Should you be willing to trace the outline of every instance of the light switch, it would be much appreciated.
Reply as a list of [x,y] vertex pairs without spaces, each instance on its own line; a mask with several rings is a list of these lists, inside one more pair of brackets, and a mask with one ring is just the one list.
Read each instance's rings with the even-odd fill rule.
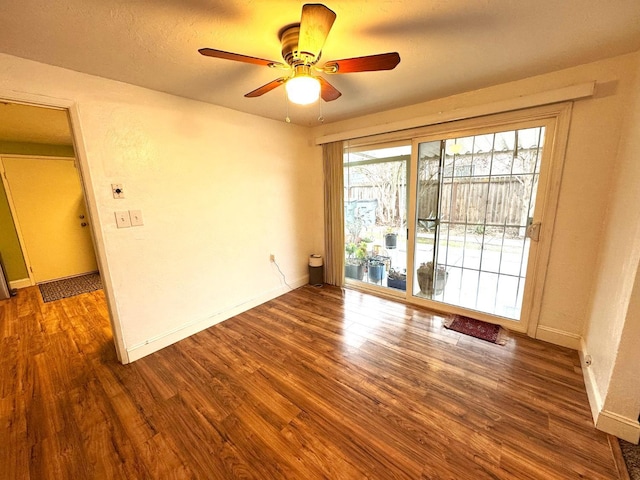
[[131,227],[131,220],[128,211],[116,211],[115,214],[117,226],[119,228],[126,228]]
[[121,184],[112,184],[111,187],[112,185],[113,198],[120,199],[125,198],[124,194],[123,185]]
[[130,218],[131,226],[140,226],[144,225],[143,222],[142,214],[141,210],[130,210],[129,213]]

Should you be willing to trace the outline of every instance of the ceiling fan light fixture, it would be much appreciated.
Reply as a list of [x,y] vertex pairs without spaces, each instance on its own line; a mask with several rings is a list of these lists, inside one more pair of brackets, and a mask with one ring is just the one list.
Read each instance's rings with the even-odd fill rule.
[[336,13],[324,5],[317,3],[303,4],[300,22],[284,26],[279,32],[283,63],[261,58],[210,48],[200,48],[199,53],[206,56],[273,68],[285,69],[289,72],[245,94],[246,98],[259,97],[284,84],[287,101],[299,105],[310,105],[321,99],[326,102],[336,101],[342,93],[321,75],[316,76],[316,72],[332,75],[347,73],[392,70],[400,63],[400,55],[396,52],[392,52],[328,61],[322,66],[317,66],[322,54],[322,50],[336,18]]
[[307,75],[293,76],[286,82],[285,87],[289,101],[299,105],[307,105],[315,102],[319,99],[321,87],[320,83],[318,79]]

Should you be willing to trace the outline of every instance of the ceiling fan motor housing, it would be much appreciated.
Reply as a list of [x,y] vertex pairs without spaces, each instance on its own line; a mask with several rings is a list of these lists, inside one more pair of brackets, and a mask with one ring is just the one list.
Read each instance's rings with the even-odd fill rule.
[[287,64],[293,67],[300,65],[314,65],[320,59],[320,54],[316,57],[313,53],[299,51],[299,35],[300,29],[299,24],[288,28],[283,31],[280,37],[282,49],[281,52],[283,58]]

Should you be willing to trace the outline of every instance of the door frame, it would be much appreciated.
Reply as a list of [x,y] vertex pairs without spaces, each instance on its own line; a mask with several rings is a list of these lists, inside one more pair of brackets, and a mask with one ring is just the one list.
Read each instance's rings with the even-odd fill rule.
[[[417,138],[423,141],[427,138],[441,140],[467,135],[472,131],[479,131],[485,129],[509,129],[511,125],[533,122],[545,122],[546,132],[538,186],[540,192],[544,186],[545,196],[536,198],[536,208],[534,212],[534,222],[541,222],[540,239],[535,249],[535,256],[530,255],[529,260],[527,282],[529,286],[523,301],[522,310],[528,309],[528,317],[517,321],[412,296],[414,276],[408,272],[405,299],[408,303],[425,306],[433,310],[449,314],[471,315],[476,318],[505,326],[509,329],[524,333],[536,339],[552,241],[573,104],[569,101],[559,103],[443,123],[351,141],[351,146],[367,145],[372,147],[392,141],[404,140],[412,142],[412,158],[408,165],[410,169],[407,188],[408,200],[408,217],[409,237],[415,232],[416,224],[415,214],[416,210],[415,185],[417,170]],[[407,265],[413,270],[415,255],[415,245],[413,239],[407,245]],[[359,282],[348,282],[349,285],[360,289],[392,296],[383,289],[362,286]]]
[[101,230],[96,196],[91,179],[90,169],[82,132],[78,102],[67,99],[57,98],[4,89],[0,89],[0,101],[12,103],[16,103],[66,111],[68,118],[75,155],[76,166],[78,171],[81,187],[87,208],[87,214],[97,263],[103,285],[116,354],[119,361],[124,364],[129,363],[129,358],[123,338],[123,329],[119,318],[107,256],[104,237]]

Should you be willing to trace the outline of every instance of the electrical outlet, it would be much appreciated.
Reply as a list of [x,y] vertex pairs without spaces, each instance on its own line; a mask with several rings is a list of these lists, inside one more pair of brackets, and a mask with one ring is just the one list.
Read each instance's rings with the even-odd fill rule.
[[270,254],[270,262],[275,263],[275,256],[274,254]]

